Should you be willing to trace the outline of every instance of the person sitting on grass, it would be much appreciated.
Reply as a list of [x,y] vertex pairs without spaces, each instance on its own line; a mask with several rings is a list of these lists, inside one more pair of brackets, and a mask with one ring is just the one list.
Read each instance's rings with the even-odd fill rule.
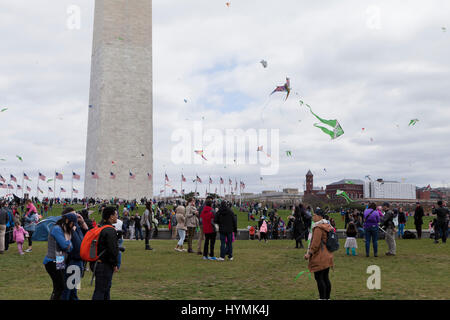
[[353,222],[350,222],[347,228],[346,233],[347,238],[344,246],[346,249],[346,254],[349,255],[350,249],[351,249],[353,257],[354,256],[356,256],[357,241],[356,240],[357,233],[356,226]]

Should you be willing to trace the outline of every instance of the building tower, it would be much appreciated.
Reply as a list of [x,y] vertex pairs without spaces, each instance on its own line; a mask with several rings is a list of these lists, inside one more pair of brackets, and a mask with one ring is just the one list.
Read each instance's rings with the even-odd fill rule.
[[306,189],[305,194],[310,195],[313,193],[313,175],[311,171],[309,170],[306,175]]
[[[152,111],[152,0],[96,0],[95,5],[94,28],[92,54],[88,125],[86,153],[84,195],[88,197],[132,199],[148,198],[153,196],[152,181],[148,178],[153,176],[153,136]],[[98,175],[100,179],[93,179],[92,171]],[[115,175],[115,179],[111,179],[111,172]]]

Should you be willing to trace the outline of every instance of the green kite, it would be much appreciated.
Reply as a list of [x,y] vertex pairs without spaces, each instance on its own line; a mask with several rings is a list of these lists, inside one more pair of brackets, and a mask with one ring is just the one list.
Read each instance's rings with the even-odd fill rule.
[[0,112],[4,112],[8,110],[8,108],[4,108],[0,110]]
[[314,113],[311,108],[308,104],[305,105],[309,107],[309,108],[312,114],[322,123],[331,127],[331,131],[330,128],[326,128],[317,124],[314,124],[314,126],[322,130],[322,131],[330,136],[332,140],[336,139],[344,134],[344,132],[342,128],[337,120],[326,120],[321,118]]
[[286,155],[288,156],[292,156],[292,155],[291,151],[286,151]]
[[411,120],[410,121],[409,126],[413,125],[413,126],[420,120],[418,119],[413,119]]
[[23,158],[21,156],[17,155],[16,156],[19,160],[23,162]]
[[336,192],[336,195],[341,197],[345,199],[347,202],[348,203],[353,202],[353,201],[348,195],[346,192],[338,189]]

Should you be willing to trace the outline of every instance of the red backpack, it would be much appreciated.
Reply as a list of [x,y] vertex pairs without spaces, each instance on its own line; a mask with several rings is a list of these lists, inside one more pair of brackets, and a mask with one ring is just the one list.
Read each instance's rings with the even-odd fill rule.
[[94,262],[99,259],[98,246],[98,242],[100,234],[102,230],[109,227],[114,228],[112,225],[105,225],[105,226],[93,228],[86,233],[82,241],[80,249],[80,256],[82,260],[90,262]]

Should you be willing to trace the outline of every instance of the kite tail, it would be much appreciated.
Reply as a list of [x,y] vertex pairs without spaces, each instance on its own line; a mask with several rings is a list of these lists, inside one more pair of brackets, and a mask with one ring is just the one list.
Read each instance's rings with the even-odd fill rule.
[[320,126],[316,124],[314,124],[314,126],[320,129],[325,133],[329,135],[331,138],[332,140],[334,136],[334,132],[324,127]]
[[330,126],[335,127],[336,123],[336,120],[326,120],[320,117],[314,113],[309,105],[305,105],[310,109],[310,112],[321,122]]

